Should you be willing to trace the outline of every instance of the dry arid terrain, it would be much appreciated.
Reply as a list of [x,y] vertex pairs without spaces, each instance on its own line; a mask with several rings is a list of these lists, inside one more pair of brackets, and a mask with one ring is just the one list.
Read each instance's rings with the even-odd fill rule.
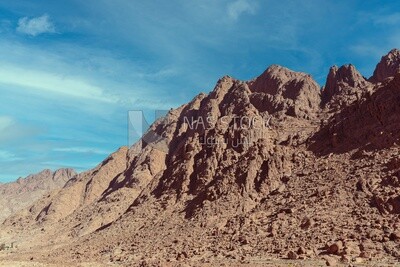
[[13,243],[18,247],[0,251],[0,261],[5,266],[363,266],[400,266],[400,51],[395,49],[383,57],[370,78],[363,77],[352,64],[329,69],[326,84],[322,89],[310,75],[273,65],[253,81],[242,81],[226,76],[219,80],[211,93],[198,95],[189,103],[171,111],[152,125],[146,135],[131,148],[122,147],[93,169],[77,175],[70,179],[62,189],[49,192],[26,207],[11,214],[1,225],[0,242],[7,244]]
[[0,184],[0,222],[1,222],[10,215],[30,205],[35,201],[46,194],[51,192],[57,189],[61,189],[69,179],[76,175],[75,171],[71,169],[59,169],[54,172],[47,169],[36,174],[30,175],[25,178],[20,178],[13,182],[2,184]]

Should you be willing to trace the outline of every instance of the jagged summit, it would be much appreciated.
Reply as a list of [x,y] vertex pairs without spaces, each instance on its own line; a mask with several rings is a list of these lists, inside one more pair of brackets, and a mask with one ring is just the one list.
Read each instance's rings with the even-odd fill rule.
[[[304,116],[308,117],[319,109],[321,102],[324,106],[329,102],[334,102],[329,105],[337,108],[343,105],[347,105],[358,99],[376,83],[393,76],[400,71],[400,51],[397,49],[392,49],[388,54],[382,57],[376,68],[372,77],[367,79],[351,64],[347,64],[339,67],[335,65],[331,67],[328,73],[325,85],[321,89],[317,82],[309,74],[301,72],[294,71],[282,66],[274,64],[270,66],[258,77],[246,83],[253,95],[264,96],[264,109],[270,113],[275,113],[280,111],[297,116]],[[227,75],[219,79],[215,88],[211,94],[215,96],[224,95],[236,84],[242,82]],[[255,105],[260,106],[257,102]]]
[[[277,65],[271,65],[258,77],[254,80],[248,83],[250,90],[255,93],[255,95],[264,97],[266,102],[272,103],[271,107],[266,109],[270,113],[274,113],[279,111],[283,111],[287,114],[302,117],[312,117],[315,112],[319,107],[321,101],[320,96],[320,88],[316,81],[308,74],[300,72],[296,72],[284,67]],[[268,104],[264,103],[267,108]]]
[[395,74],[400,72],[400,50],[396,49],[392,49],[388,54],[382,57],[380,62],[377,65],[374,71],[373,76],[369,79],[373,82],[380,82],[386,79],[387,78],[395,76]]
[[366,80],[352,64],[342,65],[339,69],[336,65],[331,67],[327,76],[326,83],[322,91],[322,100],[324,104],[329,101],[336,95],[343,94],[347,94],[358,93],[355,91],[359,91],[359,88],[366,86],[367,82]]
[[318,91],[319,87],[317,83],[312,79],[311,75],[301,72],[293,71],[285,67],[278,65],[271,65],[258,77],[252,82],[250,87],[253,91],[258,92],[262,92],[267,93],[272,95],[279,94],[284,94],[288,91],[292,89],[296,90],[291,98],[294,99],[295,97],[295,93],[297,93],[301,90],[314,91],[312,92]]

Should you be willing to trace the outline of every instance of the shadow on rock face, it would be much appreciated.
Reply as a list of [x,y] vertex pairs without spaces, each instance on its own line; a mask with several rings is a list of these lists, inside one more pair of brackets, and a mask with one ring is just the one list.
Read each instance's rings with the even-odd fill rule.
[[331,153],[345,153],[356,149],[360,150],[369,151],[386,148],[390,147],[396,143],[400,143],[400,73],[391,80],[379,87],[376,91],[371,94],[365,92],[364,96],[359,100],[344,108],[339,112],[332,116],[327,124],[321,127],[311,138],[310,150],[319,155],[327,155]]

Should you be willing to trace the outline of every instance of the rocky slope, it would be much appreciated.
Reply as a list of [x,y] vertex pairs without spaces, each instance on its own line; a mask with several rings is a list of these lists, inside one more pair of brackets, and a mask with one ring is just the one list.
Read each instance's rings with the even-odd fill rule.
[[[8,258],[26,259],[31,257],[48,262],[78,262],[83,261],[112,262],[127,266],[138,265],[177,265],[186,262],[190,265],[243,264],[264,265],[268,258],[311,259],[325,258],[331,266],[337,261],[348,262],[375,261],[384,266],[393,266],[393,260],[400,260],[400,104],[400,52],[393,49],[377,66],[372,78],[366,79],[351,65],[332,67],[322,91],[311,76],[274,65],[254,80],[242,81],[226,76],[220,79],[211,93],[198,95],[189,103],[169,112],[166,117],[155,122],[141,141],[129,149],[123,147],[94,169],[78,176],[57,193],[42,198],[28,208],[9,218],[2,224],[3,232],[9,240],[19,240],[21,249],[17,255]],[[32,247],[39,239],[42,245]]]
[[51,192],[53,190],[62,188],[66,182],[76,175],[75,171],[71,169],[60,169],[53,172],[53,171],[47,169],[35,174],[30,175],[25,178],[20,178],[15,182],[0,184],[0,221],[2,221],[10,215],[30,205],[35,201],[47,193]]

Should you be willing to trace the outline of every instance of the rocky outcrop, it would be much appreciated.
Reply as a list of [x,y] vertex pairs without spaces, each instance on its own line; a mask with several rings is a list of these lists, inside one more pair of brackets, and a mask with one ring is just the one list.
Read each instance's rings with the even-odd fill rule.
[[374,71],[373,76],[369,79],[373,82],[381,82],[388,78],[393,77],[398,73],[400,72],[400,51],[397,49],[393,49],[386,55],[382,57],[380,62],[377,65]]
[[[368,85],[368,83],[364,77],[359,73],[353,65],[349,64],[350,65],[344,65],[339,68],[336,66],[331,67],[328,74],[325,85],[322,91],[322,102],[325,104],[332,100],[334,97],[336,102],[340,101],[343,102],[345,101],[350,102],[361,98],[361,95]],[[353,96],[353,99],[350,98]]]
[[284,67],[276,65],[272,65],[261,75],[253,81],[249,82],[249,87],[254,94],[252,97],[252,101],[257,108],[268,111],[270,113],[282,112],[289,115],[306,118],[314,117],[317,110],[318,110],[321,101],[320,96],[320,86],[314,81],[310,75],[304,73],[292,71]]
[[311,139],[316,142],[310,146],[314,152],[319,153],[328,154],[332,152],[348,152],[354,149],[361,148],[369,150],[378,149],[386,149],[396,144],[400,137],[400,118],[399,114],[400,110],[399,104],[400,94],[400,74],[397,74],[394,78],[383,85],[377,85],[372,88],[365,88],[365,93],[359,95],[359,101],[349,102],[344,106],[332,115],[328,120]]

